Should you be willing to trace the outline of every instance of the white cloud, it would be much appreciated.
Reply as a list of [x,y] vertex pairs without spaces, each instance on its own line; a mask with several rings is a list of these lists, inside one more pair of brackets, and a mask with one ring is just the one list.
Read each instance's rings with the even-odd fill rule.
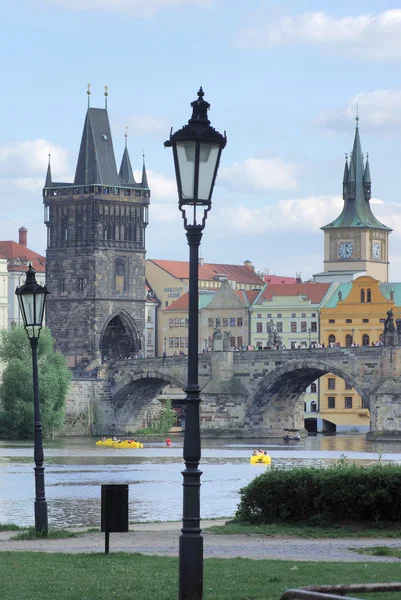
[[336,53],[345,52],[363,60],[369,59],[376,60],[401,60],[401,9],[395,9],[382,12],[376,15],[371,13],[354,16],[335,17],[323,12],[313,12],[305,13],[294,16],[285,16],[268,23],[257,14],[258,19],[240,32],[240,44],[245,47],[250,47],[262,49],[288,45],[306,44],[313,47],[326,48]]
[[73,179],[68,166],[68,154],[66,150],[60,146],[52,144],[48,141],[43,139],[35,139],[16,142],[0,145],[0,178],[15,184],[22,189],[36,191],[43,187],[45,180],[48,161],[49,149],[51,152],[51,164],[53,177],[57,180],[71,180]]
[[322,226],[327,224],[341,212],[343,205],[341,196],[329,195],[292,200],[283,200],[274,205],[250,208],[249,206],[242,206],[234,208],[223,208],[221,212],[226,224],[234,230],[239,231],[245,234],[262,233],[266,231],[291,230],[316,231]]
[[158,10],[163,9],[175,8],[186,4],[190,5],[194,3],[207,6],[211,4],[213,0],[47,0],[48,3],[66,8],[71,10],[88,11],[105,12],[109,13],[111,12],[129,16],[152,17]]
[[222,181],[227,187],[231,187],[237,190],[246,189],[250,189],[257,192],[263,192],[275,189],[288,190],[296,189],[297,183],[295,176],[296,166],[287,163],[280,158],[264,159],[254,158],[250,158],[240,163],[234,163],[232,166],[223,168],[219,171],[219,181]]
[[369,92],[361,92],[350,100],[346,105],[331,111],[327,111],[323,112],[312,121],[312,125],[316,125],[325,129],[336,131],[349,130],[350,124],[355,120],[357,104],[360,117],[361,126],[365,130],[369,130],[390,133],[401,130],[401,113],[400,109],[401,101],[401,89],[386,89]]

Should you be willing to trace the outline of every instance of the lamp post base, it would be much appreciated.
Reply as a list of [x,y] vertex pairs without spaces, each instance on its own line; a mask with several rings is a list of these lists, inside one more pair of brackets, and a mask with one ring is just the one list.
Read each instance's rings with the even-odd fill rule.
[[36,532],[41,532],[47,536],[48,530],[48,518],[47,501],[34,501],[35,524],[35,528]]
[[200,535],[192,535],[185,533],[179,537],[179,585],[179,600],[201,600],[203,593],[203,537]]

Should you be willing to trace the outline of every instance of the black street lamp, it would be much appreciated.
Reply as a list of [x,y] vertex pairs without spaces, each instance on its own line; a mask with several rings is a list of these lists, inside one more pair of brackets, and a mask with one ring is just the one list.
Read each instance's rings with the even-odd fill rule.
[[25,284],[15,289],[25,329],[31,344],[33,373],[34,411],[34,429],[35,495],[34,511],[35,515],[35,530],[47,535],[48,529],[48,519],[47,504],[45,495],[44,462],[44,457],[42,439],[42,426],[40,416],[40,410],[38,380],[38,366],[37,353],[39,337],[42,326],[47,294],[49,293],[46,287],[38,284],[35,277],[36,272],[30,263],[27,271]]
[[166,356],[167,339],[167,338],[165,335],[164,340],[164,356]]
[[311,348],[311,328],[308,328],[309,342],[309,348]]
[[179,545],[179,600],[201,600],[203,591],[203,540],[200,527],[200,480],[201,472],[198,468],[201,455],[200,428],[200,389],[198,383],[198,280],[199,248],[208,212],[211,208],[211,199],[220,159],[221,153],[226,144],[226,135],[222,135],[210,126],[207,114],[210,105],[203,98],[204,94],[201,86],[198,93],[198,98],[191,104],[193,112],[188,124],[173,134],[171,128],[170,137],[165,143],[165,147],[172,147],[179,200],[179,209],[182,215],[190,252],[189,261],[188,358],[188,375],[185,406],[186,420],[183,454],[185,465],[183,473],[183,520]]

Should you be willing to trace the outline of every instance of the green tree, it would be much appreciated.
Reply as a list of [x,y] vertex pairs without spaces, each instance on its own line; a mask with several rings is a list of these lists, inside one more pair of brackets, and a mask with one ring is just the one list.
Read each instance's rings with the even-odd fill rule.
[[[3,436],[24,438],[33,437],[34,419],[32,366],[32,354],[29,340],[23,327],[13,327],[10,331],[2,330],[0,334],[0,360],[4,367],[0,392],[0,432]],[[50,436],[63,425],[64,421],[66,400],[70,379],[70,374],[65,359],[61,353],[54,350],[54,343],[49,329],[43,328],[40,335],[38,349],[38,368],[39,394],[43,435]]]

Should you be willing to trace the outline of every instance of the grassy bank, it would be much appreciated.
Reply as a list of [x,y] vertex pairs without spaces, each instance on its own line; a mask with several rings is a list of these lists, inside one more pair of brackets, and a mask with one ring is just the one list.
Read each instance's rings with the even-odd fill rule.
[[[177,597],[177,583],[178,561],[174,558],[153,557],[136,554],[81,554],[77,555],[37,553],[3,552],[1,556],[2,600],[109,600],[114,597],[123,600],[170,600]],[[399,580],[399,563],[318,563],[307,563],[276,561],[259,561],[244,559],[206,559],[204,570],[204,600],[279,600],[281,594],[288,588],[309,585],[349,583],[390,582]],[[394,594],[375,594],[375,600],[394,600]]]
[[225,525],[209,527],[203,531],[207,533],[233,535],[250,535],[257,534],[269,537],[279,536],[309,538],[358,538],[401,538],[401,524],[381,525],[376,527],[368,526],[359,523],[329,527],[311,526],[300,524],[269,524],[255,525],[243,522],[229,521]]

